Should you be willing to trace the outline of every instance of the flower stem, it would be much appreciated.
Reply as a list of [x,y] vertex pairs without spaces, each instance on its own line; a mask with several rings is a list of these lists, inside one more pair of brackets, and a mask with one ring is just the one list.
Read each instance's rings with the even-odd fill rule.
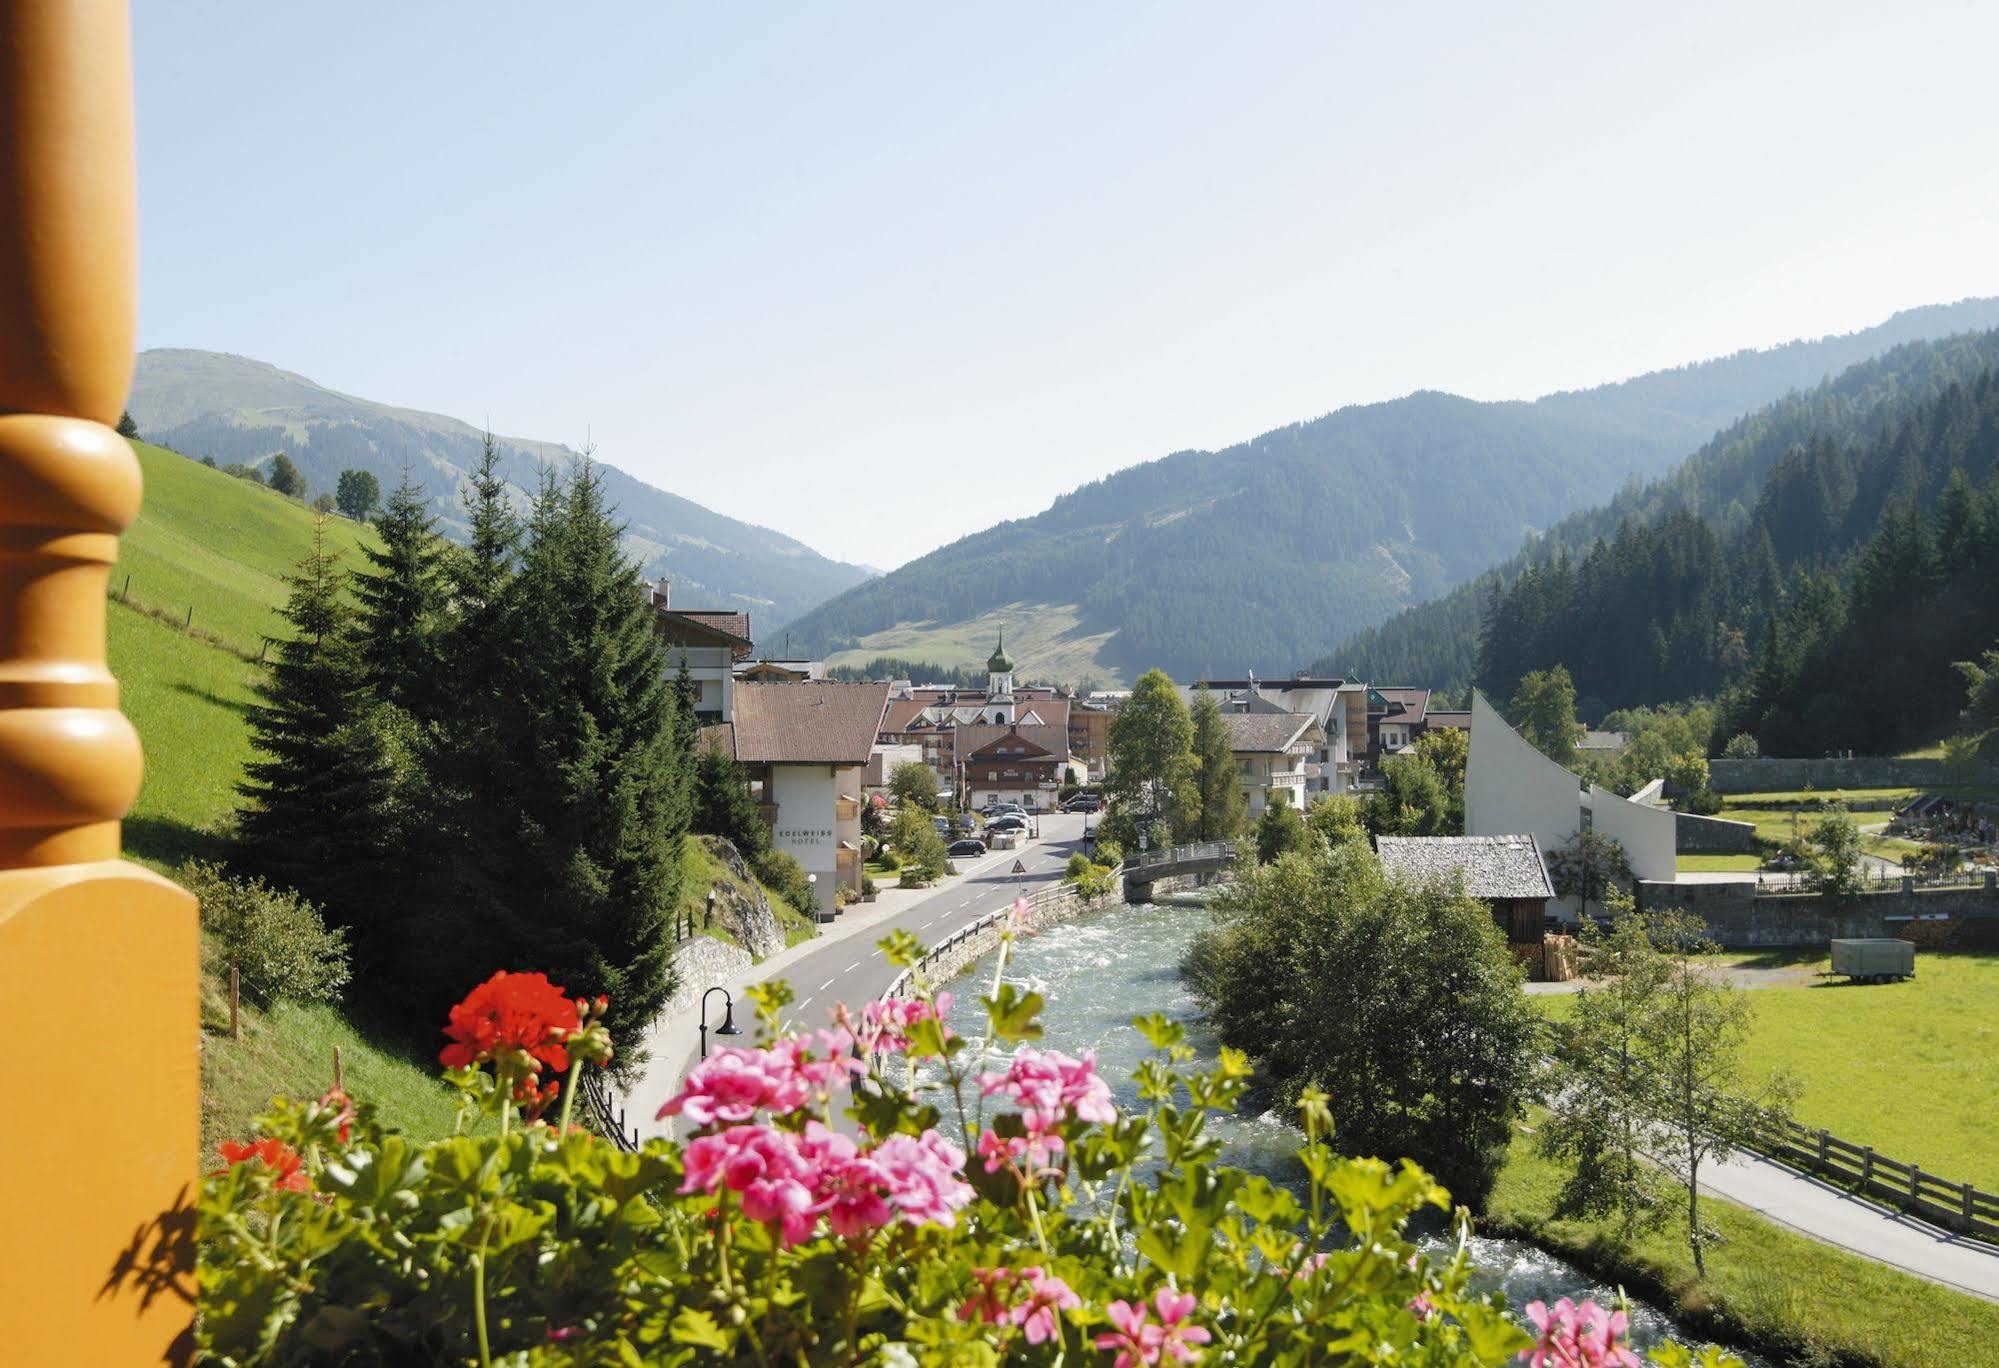
[[481,1368],[492,1368],[487,1323],[485,1278],[487,1241],[490,1234],[491,1224],[489,1219],[483,1227],[479,1246],[473,1260],[474,1282],[473,1294],[475,1326],[480,1357]]
[[573,1103],[583,1061],[578,1057],[572,1061],[568,1076],[565,1081],[562,1106],[557,1134],[560,1138],[568,1133],[572,1113]]

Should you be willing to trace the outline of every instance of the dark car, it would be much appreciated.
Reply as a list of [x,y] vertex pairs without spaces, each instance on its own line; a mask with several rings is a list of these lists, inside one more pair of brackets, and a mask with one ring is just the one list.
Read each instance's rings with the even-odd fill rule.
[[1102,806],[1101,799],[1095,794],[1079,794],[1071,798],[1064,806],[1064,810],[1069,813],[1094,813],[1100,811]]
[[1005,815],[993,819],[986,824],[986,831],[993,832],[1022,831],[1027,829],[1029,824],[1025,818],[1014,815]]
[[988,853],[986,844],[979,839],[966,838],[953,842],[948,848],[948,855],[953,856],[982,856]]

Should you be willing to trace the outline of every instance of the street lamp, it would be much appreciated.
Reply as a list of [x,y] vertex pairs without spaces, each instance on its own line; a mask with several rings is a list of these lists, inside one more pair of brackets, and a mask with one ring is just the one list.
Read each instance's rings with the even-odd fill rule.
[[718,992],[723,994],[725,1002],[725,1019],[714,1031],[719,1036],[734,1036],[742,1033],[733,1024],[733,999],[726,989],[718,985],[709,988],[703,993],[700,1004],[700,1057],[706,1059],[708,1052],[707,1038],[709,1030],[706,1019],[707,1001],[712,994]]

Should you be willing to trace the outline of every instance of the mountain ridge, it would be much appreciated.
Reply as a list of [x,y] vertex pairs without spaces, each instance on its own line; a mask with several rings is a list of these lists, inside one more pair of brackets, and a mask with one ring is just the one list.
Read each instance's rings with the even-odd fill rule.
[[1668,468],[1741,416],[1900,343],[1999,324],[1999,299],[1973,299],[1905,310],[1866,330],[1735,353],[1532,400],[1478,401],[1430,388],[1284,425],[1218,451],[1185,449],[1111,473],[1059,496],[1043,512],[976,532],[821,604],[790,625],[807,645],[843,665],[880,654],[931,658],[968,623],[1008,603],[1076,607],[1073,641],[1101,637],[1095,664],[1107,675],[1129,677],[1155,664],[1180,677],[1218,671],[1286,672],[1407,606],[1437,597],[1518,550],[1523,540]]
[[[222,463],[257,464],[285,450],[315,491],[332,489],[340,470],[352,467],[375,474],[385,493],[400,480],[405,459],[430,499],[441,530],[454,536],[464,529],[459,489],[484,440],[480,428],[448,415],[378,402],[339,391],[271,363],[230,353],[181,348],[158,348],[139,353],[130,408],[144,436],[191,454],[212,456]],[[832,560],[782,532],[721,514],[600,460],[611,500],[627,523],[627,546],[648,576],[670,578],[689,606],[740,607],[754,612],[760,637],[824,599],[868,578],[866,569]],[[542,468],[582,457],[563,443],[495,435],[494,442],[517,501],[524,504]]]

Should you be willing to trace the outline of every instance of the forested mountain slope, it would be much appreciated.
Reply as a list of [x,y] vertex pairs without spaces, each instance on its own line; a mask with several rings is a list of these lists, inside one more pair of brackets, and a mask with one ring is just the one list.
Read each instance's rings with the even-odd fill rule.
[[[399,482],[406,462],[430,498],[442,532],[455,537],[463,532],[460,486],[481,452],[482,434],[466,423],[436,414],[387,406],[333,391],[265,363],[233,355],[195,350],[154,349],[139,355],[130,409],[145,438],[224,463],[259,464],[282,450],[300,467],[313,491],[332,490],[342,468],[373,472],[385,494]],[[649,576],[673,579],[677,601],[689,605],[750,608],[759,637],[867,576],[863,568],[830,560],[791,537],[722,515],[605,465],[606,495],[627,525],[626,546]],[[575,459],[576,453],[556,443],[498,437],[496,444],[508,478],[524,502],[544,467]]]
[[[1818,497],[1813,488],[1794,489],[1800,473],[1792,457],[1816,444],[1858,450],[1879,442],[1953,385],[1968,385],[1999,359],[1999,333],[1985,332],[1902,346],[1732,424],[1670,474],[1562,521],[1506,562],[1432,602],[1413,607],[1355,636],[1314,663],[1314,671],[1349,671],[1370,679],[1455,687],[1474,680],[1504,696],[1520,672],[1542,664],[1532,634],[1498,641],[1482,675],[1478,656],[1481,622],[1494,611],[1494,593],[1590,553],[1592,547],[1624,534],[1627,553],[1644,541],[1646,557],[1685,554],[1688,540],[1705,543],[1691,523],[1705,525],[1716,546],[1735,543],[1751,524],[1777,527],[1772,544],[1777,579],[1743,591],[1751,603],[1734,604],[1728,626],[1741,631],[1750,604],[1775,595],[1793,564],[1846,549],[1871,532],[1879,501],[1840,504],[1854,522],[1835,543],[1796,544],[1781,511],[1795,497]],[[1640,642],[1620,627],[1635,617],[1629,613],[1607,627],[1601,650],[1653,681],[1638,692],[1666,698],[1716,684],[1712,641],[1694,652],[1684,634],[1698,632],[1695,623],[1683,623],[1662,659],[1650,635]],[[1602,699],[1631,700],[1635,690],[1621,678],[1597,677]],[[1666,589],[1650,584],[1625,586],[1640,597]],[[1604,572],[1601,560],[1588,568],[1592,575]],[[1743,556],[1761,546],[1744,543]]]
[[1903,341],[1999,324],[1999,301],[1983,300],[1909,311],[1865,332],[1738,355],[1529,402],[1481,403],[1434,391],[1342,410],[1217,452],[1185,451],[1120,472],[1061,497],[1043,513],[977,533],[837,597],[791,624],[798,638],[817,651],[922,656],[960,665],[944,648],[967,621],[1010,604],[1031,604],[1045,620],[1073,616],[1069,645],[1088,642],[1104,675],[1129,677],[1154,664],[1184,678],[1212,671],[1287,670],[1395,611],[1448,590],[1516,550],[1525,536],[1612,494],[1627,481],[1657,473],[1742,414]]

